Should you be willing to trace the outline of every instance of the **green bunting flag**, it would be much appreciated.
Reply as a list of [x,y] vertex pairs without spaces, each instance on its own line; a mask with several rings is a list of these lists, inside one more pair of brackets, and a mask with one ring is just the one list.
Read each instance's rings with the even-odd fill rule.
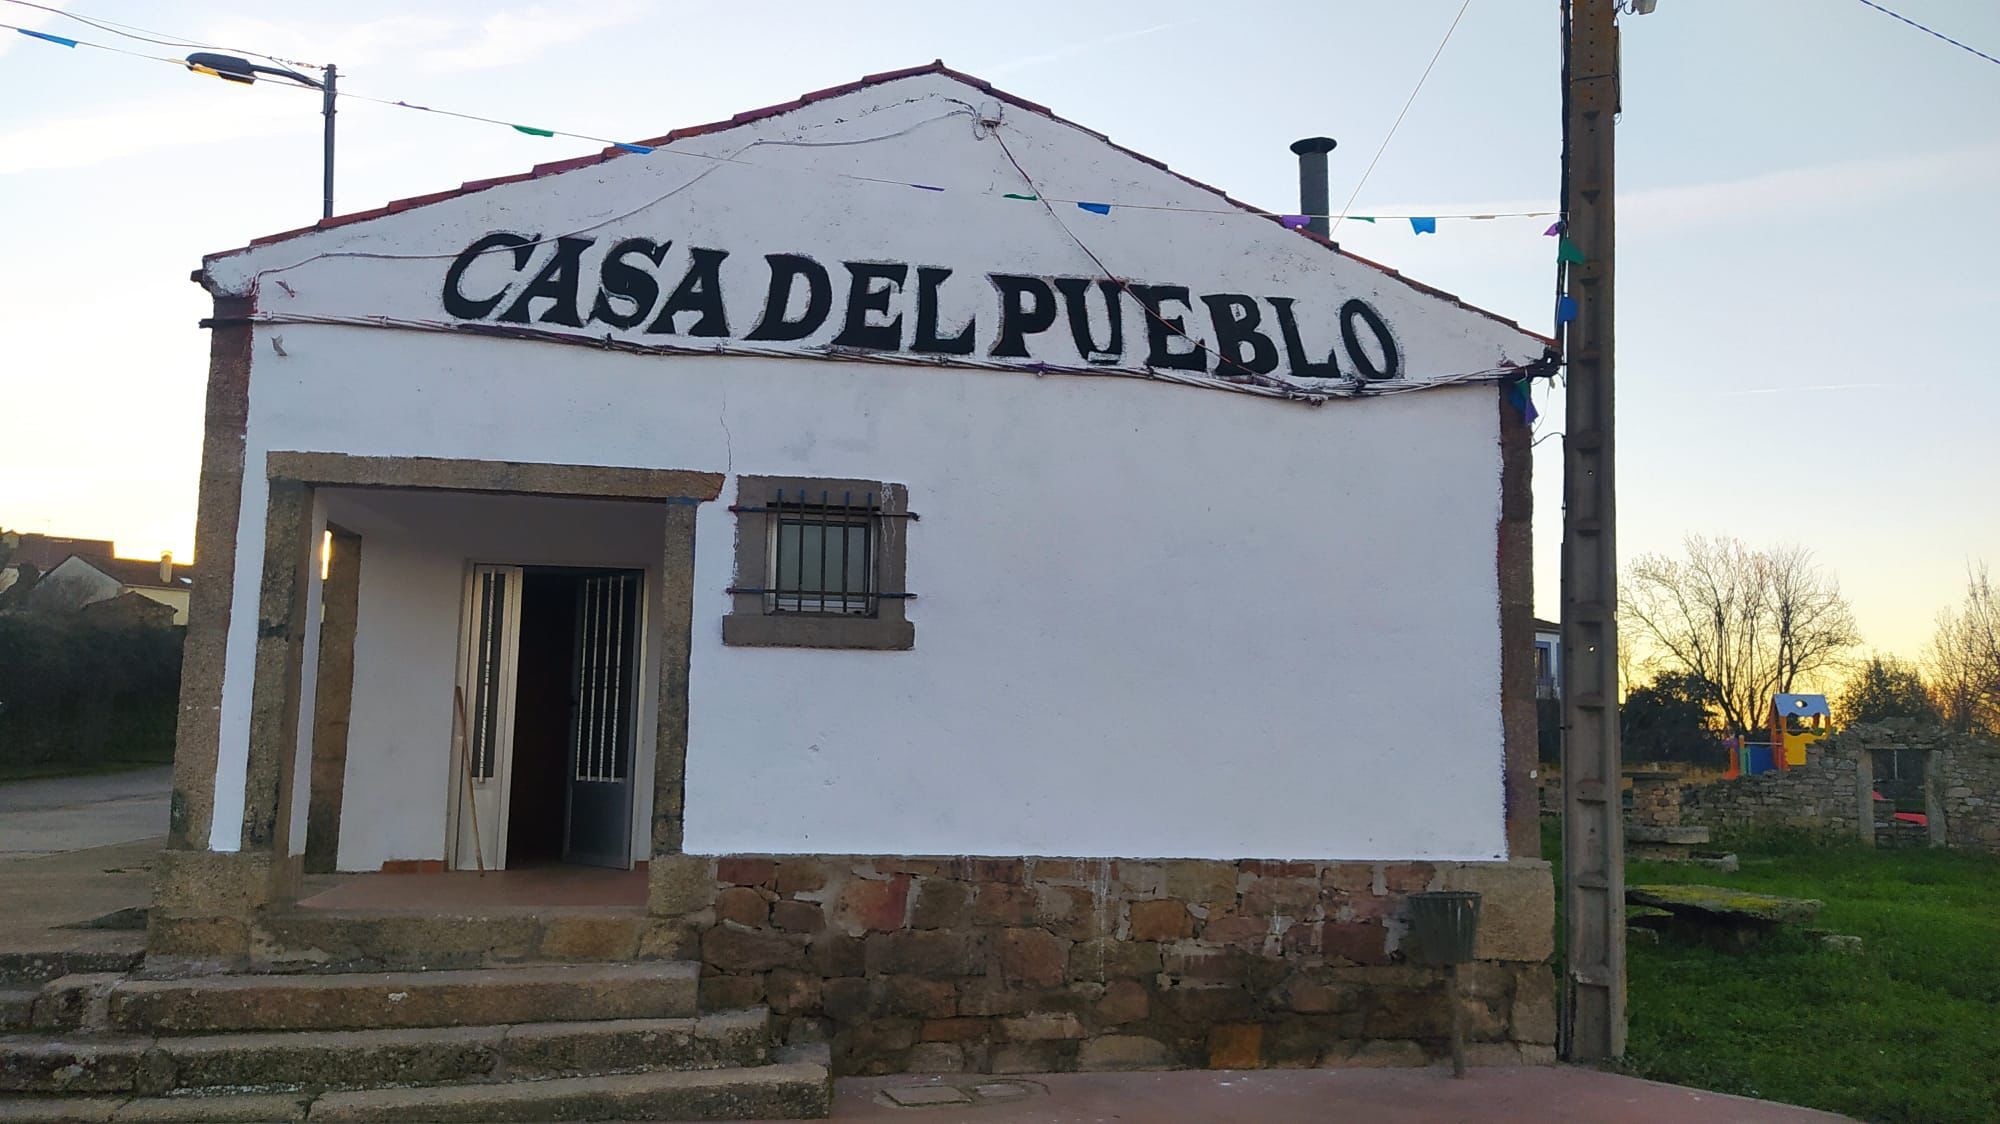
[[552,137],[556,134],[551,130],[543,129],[516,124],[510,127],[521,133],[534,136],[545,137]]
[[1568,237],[1562,235],[1559,239],[1559,245],[1557,257],[1558,261],[1575,264],[1581,264],[1588,260],[1585,256]]
[[1035,194],[1005,193],[1002,198],[1015,200],[1034,201],[1038,201],[1039,197]]

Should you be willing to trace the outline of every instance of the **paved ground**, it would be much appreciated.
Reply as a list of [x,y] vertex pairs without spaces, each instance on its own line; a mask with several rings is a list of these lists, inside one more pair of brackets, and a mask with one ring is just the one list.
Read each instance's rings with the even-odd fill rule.
[[[143,931],[135,928],[68,928],[148,905],[151,897],[151,865],[164,839],[158,837],[137,842],[0,862],[0,953],[135,950],[143,944]],[[127,916],[123,923],[135,924],[139,919]],[[0,813],[1,821],[13,813]]]
[[[983,1124],[1079,1124],[1110,1121],[1173,1124],[1325,1124],[1348,1121],[1388,1124],[1403,1122],[1580,1122],[1628,1124],[1808,1124],[1845,1118],[1800,1108],[1727,1096],[1573,1067],[1480,1068],[1455,1081],[1444,1068],[1034,1075],[1025,1077],[857,1078],[838,1081],[832,1120],[853,1122],[926,1121]],[[900,1108],[891,1098],[892,1091],[904,1099],[947,1102]],[[929,1086],[929,1094],[910,1095],[912,1086]]]
[[131,842],[165,834],[172,769],[167,766],[154,766],[122,772],[88,776],[20,781],[0,784],[0,863],[100,846]]

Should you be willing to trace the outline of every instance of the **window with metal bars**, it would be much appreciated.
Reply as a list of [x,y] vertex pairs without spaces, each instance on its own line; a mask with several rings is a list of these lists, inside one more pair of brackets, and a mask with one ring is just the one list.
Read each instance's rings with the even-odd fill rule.
[[737,503],[730,508],[739,517],[736,580],[729,590],[735,609],[724,619],[724,641],[731,645],[892,649],[911,648],[914,634],[903,607],[914,596],[904,588],[906,530],[918,516],[909,511],[905,486],[871,481],[762,477],[740,477]]

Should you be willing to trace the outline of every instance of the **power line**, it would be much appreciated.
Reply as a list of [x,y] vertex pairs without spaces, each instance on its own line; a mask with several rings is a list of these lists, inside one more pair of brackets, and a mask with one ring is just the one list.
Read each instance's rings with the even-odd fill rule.
[[1871,0],[1859,0],[1865,5],[1945,42],[1979,57],[1989,62],[2000,64],[2000,59],[1972,47],[1965,43],[1946,35]]
[[1341,218],[1352,206],[1424,85],[1470,4],[1471,0],[1464,0],[1434,53],[1375,153],[1350,196],[1341,209],[1342,215],[1334,215],[1329,237],[1337,229]]
[[28,0],[4,0],[6,2],[68,18],[99,30],[127,38],[160,46],[197,48],[241,55],[250,55],[281,64],[323,70],[325,65],[288,59],[241,48],[219,46],[160,31],[101,17],[94,17]]

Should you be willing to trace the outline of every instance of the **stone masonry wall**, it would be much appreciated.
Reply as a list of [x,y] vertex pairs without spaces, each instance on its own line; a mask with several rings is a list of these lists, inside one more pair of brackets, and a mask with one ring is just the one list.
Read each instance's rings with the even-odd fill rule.
[[654,903],[676,948],[656,951],[701,961],[704,1010],[768,1004],[780,1034],[793,1041],[829,1038],[838,1074],[967,1071],[992,1073],[1157,1068],[1420,1064],[1443,1054],[1449,1022],[1436,971],[1402,962],[1407,893],[1423,889],[1478,889],[1485,895],[1477,963],[1465,971],[1473,1060],[1489,1065],[1552,1062],[1556,1023],[1551,970],[1553,892],[1547,863],[1366,863],[870,857],[678,856],[653,863]]
[[2000,855],[2000,746],[1980,739],[1963,737],[1943,739],[1930,756],[1930,802],[1936,812],[1942,813],[1944,842],[1948,846]]
[[1725,830],[1764,827],[1822,829],[1858,838],[1863,830],[1861,790],[1871,770],[1859,740],[1834,736],[1808,745],[1805,765],[1683,789],[1680,816],[1682,824]]

